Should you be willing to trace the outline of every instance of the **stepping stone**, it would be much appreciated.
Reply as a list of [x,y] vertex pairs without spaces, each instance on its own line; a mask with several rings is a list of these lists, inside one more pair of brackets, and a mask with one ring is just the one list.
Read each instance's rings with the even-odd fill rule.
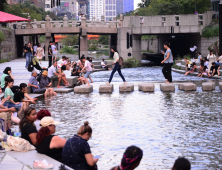
[[219,88],[222,92],[222,82],[219,82]]
[[74,89],[72,88],[53,88],[55,92],[60,93],[66,93],[73,92]]
[[113,84],[109,85],[103,84],[104,85],[100,85],[99,89],[99,93],[112,93],[114,89],[114,88]]
[[74,93],[89,93],[93,92],[93,86],[91,85],[89,86],[85,85],[81,85],[83,86],[78,86],[74,87]]
[[134,91],[134,84],[129,84],[123,85],[123,84],[119,86],[119,91],[122,92],[130,92]]
[[142,83],[144,84],[140,84],[139,83],[138,88],[139,91],[148,92],[154,92],[154,84],[150,83]]
[[[71,76],[67,77],[67,79],[68,83],[72,86],[69,87],[74,87],[75,84],[77,84],[78,78],[77,76]],[[56,84],[56,86],[57,86],[57,85]]]
[[163,83],[165,84],[160,84],[160,90],[164,92],[170,92],[175,91],[175,85],[171,83]]
[[195,91],[196,89],[196,84],[192,83],[183,83],[179,84],[179,90],[190,91]]
[[209,82],[205,82],[207,83],[202,83],[202,90],[205,91],[211,91],[215,89],[215,83]]

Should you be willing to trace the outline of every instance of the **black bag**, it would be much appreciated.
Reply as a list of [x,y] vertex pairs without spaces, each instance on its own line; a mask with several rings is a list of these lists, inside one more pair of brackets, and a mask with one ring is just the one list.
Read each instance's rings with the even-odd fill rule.
[[32,58],[28,66],[28,71],[31,72],[35,69],[34,68],[33,63]]

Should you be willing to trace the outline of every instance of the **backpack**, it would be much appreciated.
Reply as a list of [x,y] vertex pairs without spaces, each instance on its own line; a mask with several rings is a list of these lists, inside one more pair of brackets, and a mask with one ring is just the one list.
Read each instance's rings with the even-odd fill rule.
[[121,57],[119,57],[119,65],[121,65],[122,67],[123,63],[123,58]]
[[28,66],[28,71],[31,72],[35,69],[34,68],[32,60],[31,60]]

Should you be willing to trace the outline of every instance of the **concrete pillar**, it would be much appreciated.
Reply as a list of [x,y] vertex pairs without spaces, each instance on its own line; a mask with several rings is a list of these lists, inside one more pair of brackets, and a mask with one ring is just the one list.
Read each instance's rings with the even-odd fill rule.
[[136,58],[137,60],[141,61],[142,57],[141,52],[141,35],[132,35],[132,57]]
[[88,41],[87,36],[86,23],[86,19],[84,15],[83,14],[81,25],[82,30],[79,40],[79,55],[80,57],[84,54],[85,57],[88,57]]
[[30,21],[27,22],[26,28],[30,28],[28,29],[32,28],[31,24],[31,18],[29,14],[28,18]]
[[68,19],[67,15],[64,15],[63,22],[63,27],[68,27]]

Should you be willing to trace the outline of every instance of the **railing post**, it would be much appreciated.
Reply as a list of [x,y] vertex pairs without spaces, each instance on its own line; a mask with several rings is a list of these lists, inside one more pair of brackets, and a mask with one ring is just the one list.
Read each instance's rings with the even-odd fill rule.
[[45,27],[47,28],[51,27],[50,18],[48,14],[45,19],[46,21]]
[[86,27],[86,19],[84,14],[82,18],[81,17],[82,22],[81,23],[81,27]]
[[123,25],[123,16],[124,15],[120,14],[120,19],[119,26],[122,27]]
[[63,27],[68,27],[68,19],[67,15],[64,15],[63,22]]
[[27,23],[26,28],[32,28],[31,23],[31,16],[29,15],[28,17],[29,21]]
[[105,19],[104,15],[102,15],[101,18],[102,25],[106,25],[104,23]]

